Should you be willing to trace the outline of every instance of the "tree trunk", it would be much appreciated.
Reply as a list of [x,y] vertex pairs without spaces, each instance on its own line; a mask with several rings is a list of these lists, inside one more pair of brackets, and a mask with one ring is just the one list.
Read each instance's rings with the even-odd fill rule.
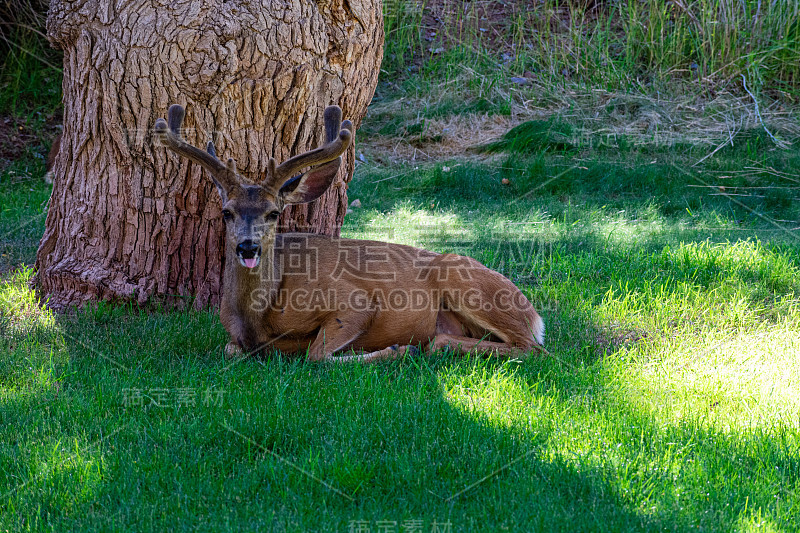
[[[271,155],[279,161],[319,145],[324,137],[322,113],[328,104],[338,104],[357,129],[375,90],[382,52],[383,30],[380,0],[325,0],[294,2],[271,0],[181,0],[169,2],[78,0],[52,0],[48,17],[48,38],[53,46],[64,49],[64,131],[54,170],[54,185],[45,231],[37,256],[37,286],[53,307],[60,308],[100,299],[145,301],[192,302],[197,307],[219,304],[223,266],[223,225],[218,194],[210,179],[198,167],[152,144],[152,126],[173,102],[187,108],[184,138],[198,147],[213,139],[220,159],[234,158],[242,175],[259,180]],[[316,202],[284,211],[282,223],[286,229],[338,234],[347,206],[346,189],[355,165],[352,147],[331,189]]]

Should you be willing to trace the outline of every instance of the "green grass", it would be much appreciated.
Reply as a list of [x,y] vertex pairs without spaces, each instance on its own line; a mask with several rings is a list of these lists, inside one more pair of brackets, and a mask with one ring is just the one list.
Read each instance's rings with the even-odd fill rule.
[[541,154],[553,151],[564,153],[573,151],[574,147],[570,140],[573,131],[568,124],[560,124],[552,120],[548,121],[535,120],[525,122],[513,128],[500,139],[492,142],[485,146],[484,150],[491,152],[508,152],[528,154]]
[[[448,531],[686,531],[792,531],[800,524],[800,172],[800,153],[777,149],[758,122],[741,123],[732,109],[751,109],[753,102],[740,85],[743,73],[766,113],[773,98],[788,106],[797,97],[797,2],[689,0],[686,12],[669,2],[618,1],[595,13],[562,2],[500,3],[511,10],[483,33],[482,3],[422,3],[385,1],[387,40],[379,98],[358,135],[431,142],[430,123],[467,114],[532,117],[482,149],[492,155],[394,166],[371,156],[358,169],[348,194],[363,204],[345,219],[345,236],[386,240],[469,255],[510,277],[540,311],[546,323],[546,356],[520,361],[491,361],[440,353],[371,366],[324,366],[276,355],[232,364],[221,357],[226,335],[215,312],[175,312],[104,304],[59,316],[40,306],[28,286],[51,187],[42,183],[44,144],[32,146],[0,173],[0,531],[246,530],[319,531],[397,530]],[[58,109],[60,75],[40,60],[58,58],[28,32],[19,33],[12,53],[5,52],[0,80],[0,110],[39,132]],[[720,135],[693,134],[700,114]],[[740,97],[730,106],[713,95],[730,91]],[[775,111],[785,123],[797,120],[792,108]],[[532,72],[531,84],[510,80]],[[438,26],[425,14],[439,8]],[[670,103],[661,96],[686,93]]]
[[[588,149],[589,141],[567,154],[554,149],[538,156],[517,150],[484,162],[450,161],[415,168],[359,167],[349,193],[364,205],[346,218],[344,235],[388,240],[470,255],[509,276],[537,306],[546,321],[548,356],[501,362],[439,354],[372,366],[333,367],[277,357],[228,364],[220,354],[227,337],[214,312],[168,312],[102,305],[71,315],[54,315],[38,306],[27,286],[33,271],[23,268],[3,276],[0,295],[0,528],[11,530],[161,530],[165,529],[337,531],[421,522],[424,532],[449,522],[453,531],[793,530],[800,521],[800,397],[797,392],[800,345],[800,249],[794,223],[769,221],[798,221],[796,151],[770,151],[754,133],[752,145],[722,150],[694,169],[684,163],[698,158],[691,148]],[[16,206],[0,219],[3,231],[15,231],[26,218],[41,232],[41,188],[13,181],[4,196]],[[34,249],[20,245],[17,262],[31,263]],[[719,184],[746,196],[713,196]]]
[[428,2],[413,0],[397,0],[384,3],[387,43],[383,69],[387,80],[396,80],[398,74],[412,72],[411,83],[425,77],[446,78],[467,64],[484,73],[498,71],[501,77],[522,76],[528,71],[545,84],[575,81],[618,89],[629,89],[643,86],[664,90],[678,79],[705,91],[727,89],[733,83],[741,91],[741,76],[745,75],[751,86],[796,98],[800,72],[798,65],[800,57],[800,5],[795,1],[777,2],[714,0],[689,0],[679,3],[624,0],[609,2],[578,2],[567,0],[521,1],[474,3],[451,0]]
[[0,48],[0,114],[27,117],[33,126],[38,125],[61,106],[61,88],[62,74],[61,69],[62,53],[49,48],[48,44],[39,36],[25,28],[19,28],[11,34],[6,46]]
[[44,183],[41,177],[44,173],[44,162],[42,156],[31,148],[23,159],[16,161],[0,173],[0,274],[26,263],[32,264],[43,231],[46,209],[52,187]]

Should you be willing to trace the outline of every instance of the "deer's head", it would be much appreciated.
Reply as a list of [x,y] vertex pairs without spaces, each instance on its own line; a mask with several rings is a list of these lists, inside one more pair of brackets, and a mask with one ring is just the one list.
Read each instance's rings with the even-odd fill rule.
[[[337,106],[329,106],[324,113],[326,144],[314,150],[297,155],[278,166],[272,157],[269,161],[266,175],[261,183],[250,182],[239,174],[234,159],[228,159],[226,165],[217,159],[213,143],[209,142],[205,151],[186,143],[179,135],[185,112],[183,107],[177,104],[170,107],[168,113],[168,122],[161,118],[156,120],[154,128],[156,136],[170,149],[198,164],[208,171],[222,199],[222,212],[226,227],[226,234],[229,245],[234,247],[237,258],[242,266],[253,268],[258,266],[264,247],[273,246],[278,218],[282,210],[289,205],[307,203],[319,198],[331,185],[341,163],[341,155],[348,147],[352,139],[352,125],[349,120],[342,122],[342,110]],[[306,168],[307,172],[295,174]]]

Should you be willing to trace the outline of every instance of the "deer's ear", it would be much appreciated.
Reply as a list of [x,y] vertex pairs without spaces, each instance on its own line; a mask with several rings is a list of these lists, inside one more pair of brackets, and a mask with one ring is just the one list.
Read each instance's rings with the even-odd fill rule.
[[309,170],[305,173],[290,179],[284,183],[279,192],[280,195],[286,205],[307,203],[315,200],[321,196],[331,185],[339,169],[341,162],[341,157]]

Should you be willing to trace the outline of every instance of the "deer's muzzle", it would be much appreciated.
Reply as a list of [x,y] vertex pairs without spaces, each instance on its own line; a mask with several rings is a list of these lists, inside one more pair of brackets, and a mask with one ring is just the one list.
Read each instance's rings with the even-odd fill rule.
[[237,256],[241,265],[247,268],[254,268],[259,264],[261,253],[261,245],[251,240],[245,240],[237,245]]

